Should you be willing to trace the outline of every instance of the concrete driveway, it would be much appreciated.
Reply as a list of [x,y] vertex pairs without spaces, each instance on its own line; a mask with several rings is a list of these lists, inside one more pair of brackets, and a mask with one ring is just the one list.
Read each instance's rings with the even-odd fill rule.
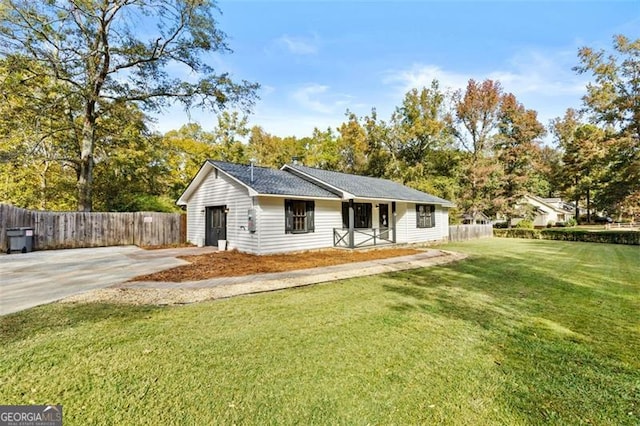
[[217,250],[211,247],[152,250],[144,250],[134,246],[55,250],[39,251],[23,254],[0,255],[0,316],[35,306],[52,302],[77,294],[122,283],[135,276],[167,269],[187,263],[174,256],[198,254]]

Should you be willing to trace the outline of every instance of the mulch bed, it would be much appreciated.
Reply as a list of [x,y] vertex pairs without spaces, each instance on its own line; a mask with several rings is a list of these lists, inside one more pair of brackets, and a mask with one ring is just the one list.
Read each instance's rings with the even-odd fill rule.
[[266,255],[260,256],[231,251],[215,252],[201,255],[179,257],[191,263],[189,264],[151,274],[135,277],[131,281],[160,281],[175,282],[192,281],[225,277],[241,276],[262,273],[280,272],[326,266],[419,254],[420,250],[408,248],[390,248],[363,251],[327,250],[285,254]]

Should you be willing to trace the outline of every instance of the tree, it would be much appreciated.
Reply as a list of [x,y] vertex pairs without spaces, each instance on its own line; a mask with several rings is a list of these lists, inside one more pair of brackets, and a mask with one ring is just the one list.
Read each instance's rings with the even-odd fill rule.
[[397,166],[396,162],[397,160],[393,152],[390,148],[393,144],[394,137],[392,128],[384,121],[378,118],[376,109],[373,108],[370,115],[366,116],[362,119],[366,137],[367,175],[377,177],[390,177]]
[[304,138],[304,147],[305,153],[303,163],[308,166],[329,170],[337,170],[340,166],[341,160],[337,141],[337,137],[333,130],[329,127],[324,131],[314,127],[312,136],[308,138]]
[[533,157],[534,162],[533,181],[531,190],[533,194],[546,198],[558,197],[563,181],[563,176],[562,153],[557,147],[546,145],[535,147],[535,153]]
[[75,177],[74,164],[66,159],[66,151],[74,148],[69,137],[74,132],[74,124],[68,122],[65,112],[68,105],[67,100],[60,94],[55,82],[47,78],[40,78],[38,82],[42,89],[35,93],[20,83],[28,74],[10,71],[16,66],[16,60],[2,59],[0,63],[0,162],[3,166],[0,170],[0,192],[4,201],[31,208],[66,208],[76,200],[65,193],[68,189],[69,181]]
[[637,210],[637,201],[640,197],[640,113],[640,39],[633,40],[621,35],[616,35],[613,42],[613,52],[608,54],[603,50],[597,50],[587,47],[580,48],[578,56],[581,63],[574,68],[579,74],[590,73],[595,80],[587,85],[587,93],[583,98],[585,108],[594,122],[611,127],[615,132],[615,137],[611,140],[607,154],[610,164],[605,178],[607,188],[602,190],[609,205],[619,211],[626,210]]
[[245,137],[251,132],[247,126],[248,121],[246,116],[241,117],[237,111],[229,112],[224,110],[217,118],[217,125],[213,132],[213,135],[216,146],[216,153],[212,158],[230,162],[241,163],[246,163],[248,160],[245,144],[240,140]]
[[248,155],[255,159],[259,165],[277,168],[281,167],[285,164],[292,162],[294,158],[302,159],[305,153],[304,148],[304,141],[293,136],[283,138],[271,135],[258,126],[254,126],[250,132],[248,147]]
[[340,136],[337,141],[337,149],[342,160],[339,165],[339,171],[355,174],[361,174],[367,169],[367,150],[366,131],[360,123],[359,119],[353,112],[346,111],[347,121],[341,124],[338,130]]
[[480,83],[470,79],[464,94],[460,91],[454,93],[454,112],[448,116],[450,130],[461,146],[467,153],[463,161],[463,173],[462,190],[460,196],[460,203],[463,210],[468,212],[474,216],[480,212],[491,207],[492,193],[496,184],[496,177],[497,167],[494,160],[491,156],[500,110],[500,104],[502,96],[502,89],[500,84],[491,80],[486,80]]
[[598,186],[603,168],[603,160],[605,145],[605,131],[592,124],[586,124],[581,122],[579,113],[572,109],[568,109],[563,118],[552,121],[552,131],[562,152],[564,191],[575,200],[575,219],[579,221],[579,203],[584,195],[587,203],[587,222],[591,221],[591,197],[593,188]]
[[472,79],[468,83],[464,96],[460,90],[454,94],[454,101],[455,117],[450,118],[451,130],[463,148],[474,156],[481,156],[492,148],[492,136],[498,124],[498,118],[500,111],[500,104],[502,96],[502,88],[499,82],[489,80],[479,83]]
[[497,199],[500,204],[499,210],[506,215],[508,226],[511,227],[511,220],[516,212],[518,202],[528,193],[533,173],[532,169],[535,151],[541,137],[545,134],[545,128],[537,119],[537,113],[532,110],[527,110],[516,99],[514,95],[509,93],[502,98],[498,120],[498,133],[496,140],[495,148],[502,172],[502,178],[497,193]]
[[413,89],[406,93],[401,106],[395,109],[390,123],[392,140],[389,146],[393,153],[393,157],[396,163],[395,173],[392,177],[414,188],[428,192],[438,196],[451,198],[455,196],[456,179],[458,170],[457,163],[458,156],[453,151],[453,138],[447,120],[447,109],[450,96],[441,90],[437,80],[433,80],[429,87],[424,87],[420,90]]
[[445,147],[449,141],[450,135],[445,118],[445,94],[440,90],[438,80],[434,80],[429,88],[422,88],[422,90],[412,89],[406,94],[401,107],[397,108],[392,120],[397,128],[400,139],[400,154],[407,165],[412,166],[423,161],[429,152]]
[[[213,2],[205,0],[99,0],[89,1],[55,0],[40,2],[25,0],[4,0],[0,12],[0,55],[5,58],[15,58],[15,71],[25,74],[21,83],[37,91],[42,77],[53,80],[72,108],[68,112],[81,127],[73,136],[79,149],[77,185],[79,210],[88,211],[92,209],[93,167],[96,148],[105,142],[99,138],[102,118],[118,105],[134,103],[144,109],[158,110],[172,102],[179,101],[187,108],[201,107],[219,111],[232,103],[248,108],[252,103],[257,85],[249,82],[234,83],[227,73],[217,74],[203,59],[204,54],[214,52],[229,52],[224,35],[218,28],[213,14],[218,10]],[[169,66],[186,70],[199,78],[195,83],[170,76],[167,70]]]

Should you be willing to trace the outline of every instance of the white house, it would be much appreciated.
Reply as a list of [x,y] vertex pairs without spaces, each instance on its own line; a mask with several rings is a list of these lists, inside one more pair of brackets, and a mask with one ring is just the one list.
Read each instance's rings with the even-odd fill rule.
[[526,195],[523,201],[535,208],[534,227],[546,227],[548,223],[564,222],[568,220],[572,217],[572,211],[570,207],[559,198],[543,198],[531,195]]
[[201,168],[176,203],[187,208],[187,240],[198,245],[218,245],[221,240],[226,241],[228,248],[250,253],[261,254],[335,247],[353,248],[379,244],[416,243],[448,239],[448,209],[454,206],[451,202],[388,180],[340,173],[296,165],[284,165],[281,170],[209,160]]

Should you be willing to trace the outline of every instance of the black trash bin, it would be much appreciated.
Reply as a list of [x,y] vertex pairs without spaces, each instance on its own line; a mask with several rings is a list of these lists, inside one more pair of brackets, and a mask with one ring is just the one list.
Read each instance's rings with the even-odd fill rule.
[[7,253],[16,252],[26,253],[33,251],[33,228],[29,227],[18,227],[14,228],[7,228],[8,246]]

